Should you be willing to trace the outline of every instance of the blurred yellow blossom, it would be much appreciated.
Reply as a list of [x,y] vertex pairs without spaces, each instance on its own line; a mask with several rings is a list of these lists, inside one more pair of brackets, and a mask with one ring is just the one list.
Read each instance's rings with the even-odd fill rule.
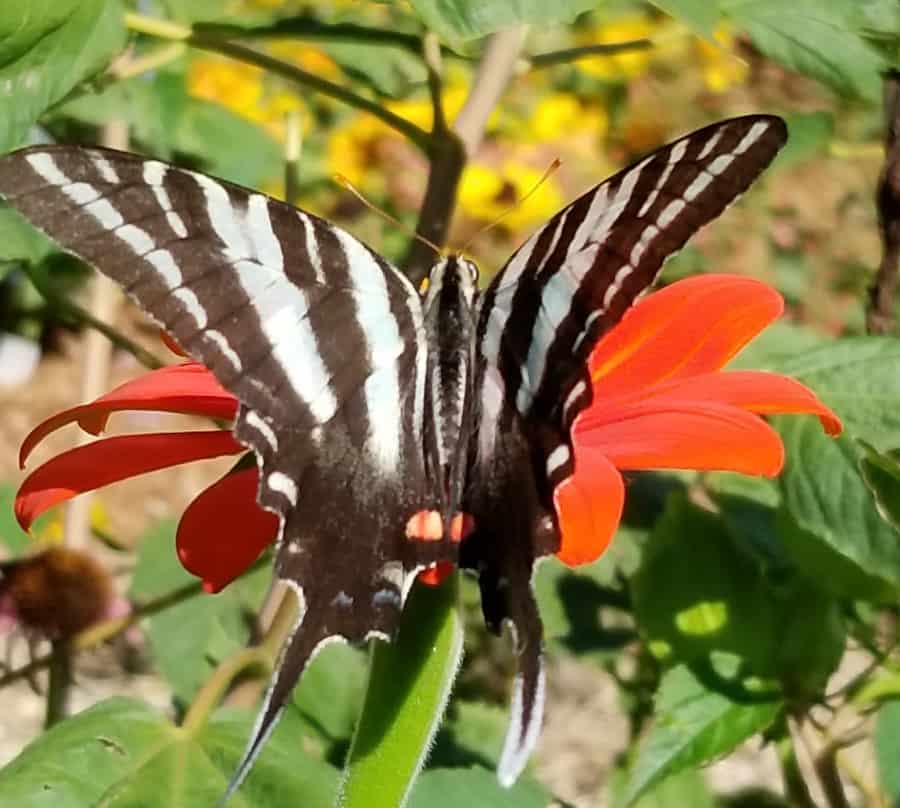
[[[376,145],[381,138],[402,138],[397,132],[379,119],[369,113],[362,113],[352,117],[344,124],[333,129],[328,139],[326,151],[326,159],[329,173],[343,175],[354,185],[362,185],[368,171],[375,166]],[[386,105],[390,111],[427,131],[432,128],[433,108],[429,98],[392,101]],[[450,83],[446,86],[442,95],[442,102],[445,116],[450,123],[463,106],[467,93],[466,85],[451,76]]]
[[[306,108],[304,103],[297,95],[274,84],[271,88],[263,83],[264,71],[254,66],[218,57],[198,57],[192,61],[187,76],[188,91],[192,96],[221,104],[237,114],[264,127],[270,135],[280,140],[284,137],[286,113],[294,111],[303,113]],[[308,123],[304,114],[304,128]]]
[[[613,54],[590,56],[578,60],[576,64],[583,72],[608,80],[623,80],[640,76],[648,71],[653,57],[653,51],[649,48],[637,48]],[[643,16],[627,16],[606,24],[599,25],[579,37],[581,44],[616,44],[652,37],[658,30],[660,25]]]
[[326,160],[329,174],[340,174],[347,178],[353,185],[360,186],[373,161],[375,146],[378,139],[389,134],[392,130],[372,115],[364,113],[354,117],[347,123],[332,130],[328,138],[326,149]]
[[256,108],[262,96],[262,80],[263,72],[260,68],[240,62],[217,57],[200,57],[192,60],[187,75],[187,86],[189,94],[198,98],[223,104],[233,111],[246,116],[248,111]]
[[273,56],[319,76],[331,79],[337,78],[341,72],[339,66],[322,49],[292,40],[277,40],[270,43],[267,49]]
[[715,44],[699,38],[695,40],[695,50],[701,65],[706,86],[713,92],[720,93],[746,80],[748,69],[746,62],[736,55],[734,38],[729,27],[723,24],[714,31]]
[[500,170],[476,163],[470,164],[465,170],[460,183],[458,198],[459,209],[468,217],[486,222],[492,222],[501,217],[504,224],[513,231],[519,231],[550,218],[564,203],[562,192],[552,177],[547,179],[529,196],[518,204],[533,189],[543,176],[543,172],[518,161],[510,160],[505,163]]
[[604,108],[595,104],[584,104],[571,93],[553,92],[541,97],[533,109],[528,128],[536,142],[542,143],[551,142],[575,135],[588,134],[597,139],[604,138],[608,129],[608,117]]

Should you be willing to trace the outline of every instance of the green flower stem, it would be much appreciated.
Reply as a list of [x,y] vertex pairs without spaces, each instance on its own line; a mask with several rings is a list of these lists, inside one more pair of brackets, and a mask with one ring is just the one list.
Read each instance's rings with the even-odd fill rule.
[[525,59],[529,67],[535,69],[547,68],[561,64],[568,64],[578,60],[595,56],[608,56],[650,49],[655,45],[651,39],[643,38],[619,43],[599,44],[570,48],[534,55]]
[[406,604],[397,638],[393,643],[372,642],[369,678],[364,704],[348,757],[338,803],[343,808],[397,808],[405,803],[415,778],[422,766],[442,716],[462,655],[462,624],[459,609],[459,573],[455,573],[438,588],[415,584]]
[[186,713],[181,728],[190,734],[203,726],[211,713],[220,703],[236,679],[243,674],[250,674],[262,678],[271,672],[284,641],[296,622],[298,609],[296,597],[285,593],[282,597],[275,615],[262,640],[258,645],[240,650],[222,661],[201,687]]
[[73,654],[70,642],[65,639],[52,641],[50,656],[49,673],[46,701],[44,729],[48,729],[66,717],[68,706],[70,687],[72,680],[72,668]]
[[793,741],[790,734],[785,727],[783,735],[778,739],[776,744],[785,792],[791,805],[801,808],[816,808],[815,803],[812,798],[797,759]]
[[159,38],[184,42],[194,47],[218,53],[264,69],[283,78],[338,100],[356,109],[370,113],[407,138],[426,153],[431,149],[431,137],[427,132],[372,100],[357,94],[342,86],[276,58],[236,42],[218,38],[178,25],[128,12],[125,16],[125,23],[131,30]]

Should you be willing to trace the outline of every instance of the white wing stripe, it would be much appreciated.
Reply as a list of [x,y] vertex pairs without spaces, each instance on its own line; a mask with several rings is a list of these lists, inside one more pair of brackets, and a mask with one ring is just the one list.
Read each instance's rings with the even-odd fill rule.
[[170,197],[163,184],[168,170],[168,166],[158,161],[149,161],[144,164],[143,171],[143,179],[151,188],[158,204],[165,213],[166,219],[175,234],[182,238],[187,237],[187,229],[182,219],[173,209]]
[[402,436],[399,369],[397,361],[405,346],[399,332],[398,322],[392,312],[385,274],[365,247],[338,229],[334,234],[343,251],[356,306],[358,324],[366,336],[369,359],[373,371],[363,386],[369,418],[369,442],[371,450],[384,471],[397,470]]
[[254,194],[249,197],[247,209],[246,228],[253,250],[253,254],[263,265],[284,273],[284,258],[280,242],[273,230],[267,198],[259,194]]
[[297,214],[304,227],[305,235],[305,243],[310,263],[316,276],[316,282],[323,285],[327,283],[318,247],[318,243],[312,223],[309,217],[298,211]]
[[[522,381],[517,392],[516,405],[520,412],[526,412],[532,401],[536,388],[543,379],[548,353],[547,347],[552,343],[557,330],[569,312],[573,295],[582,279],[592,266],[600,247],[599,243],[591,246],[575,254],[566,265],[555,273],[543,287],[541,299],[541,309],[534,321],[528,353],[522,373]],[[526,383],[526,378],[534,381],[534,387]]]
[[703,160],[711,153],[718,143],[726,129],[723,128],[716,131],[712,137],[705,143],[698,155],[698,160]]
[[212,227],[224,244],[226,257],[230,260],[235,261],[244,258],[252,257],[227,192],[224,187],[205,175],[189,172],[197,183],[204,195],[206,202],[208,216]]
[[656,200],[660,192],[665,186],[676,164],[682,160],[685,154],[687,147],[687,141],[680,141],[673,146],[667,163],[654,189],[648,196],[645,202],[639,211],[638,216],[644,217]]
[[44,152],[39,152],[26,155],[26,160],[37,173],[47,182],[52,185],[60,187],[67,186],[70,182],[69,178],[59,169],[51,154]]
[[769,128],[769,124],[765,122],[756,122],[750,129],[740,142],[734,149],[733,153],[737,155],[743,154],[755,143],[756,143]]
[[118,184],[120,179],[117,173],[105,156],[97,152],[88,152],[90,158],[94,166],[103,179],[110,184]]

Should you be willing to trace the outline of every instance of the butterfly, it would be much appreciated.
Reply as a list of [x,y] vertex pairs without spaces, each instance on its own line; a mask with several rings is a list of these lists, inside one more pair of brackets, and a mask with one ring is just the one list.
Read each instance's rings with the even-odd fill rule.
[[656,277],[666,259],[751,185],[786,141],[786,125],[775,116],[751,115],[714,123],[666,145],[581,195],[527,239],[483,290],[475,264],[460,255],[442,255],[431,269],[425,294],[375,251],[323,219],[251,190],[138,155],[75,146],[33,146],[0,159],[0,196],[58,244],[114,280],[193,357],[206,365],[240,403],[233,434],[256,454],[260,475],[258,504],[280,517],[274,574],[295,591],[302,616],[284,644],[249,742],[227,794],[237,789],[272,731],[297,681],[316,652],[335,637],[353,642],[392,638],[410,588],[419,571],[449,561],[478,575],[485,621],[495,633],[511,626],[517,662],[509,728],[498,769],[500,782],[511,785],[521,771],[538,736],[543,710],[542,627],[530,581],[536,561],[561,547],[553,493],[574,471],[571,425],[593,398],[586,362],[594,346]]

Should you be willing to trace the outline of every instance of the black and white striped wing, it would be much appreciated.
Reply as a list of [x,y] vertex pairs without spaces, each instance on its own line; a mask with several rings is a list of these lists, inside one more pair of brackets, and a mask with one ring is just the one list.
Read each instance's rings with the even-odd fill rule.
[[[787,139],[784,123],[777,117],[755,115],[728,120],[703,128],[666,146],[593,188],[556,215],[518,250],[491,283],[480,300],[477,343],[479,369],[475,392],[481,400],[472,470],[476,500],[469,504],[479,531],[463,548],[461,563],[481,570],[482,600],[489,623],[498,626],[507,619],[515,625],[521,661],[516,697],[522,715],[510,734],[501,764],[501,775],[514,776],[523,763],[541,715],[540,625],[529,585],[534,558],[559,549],[551,491],[573,472],[569,428],[578,412],[592,400],[586,362],[596,342],[655,279],[666,259],[681,248],[698,229],[716,217],[758,177]],[[504,524],[522,522],[523,502],[529,524],[521,524],[516,537],[503,536]],[[517,503],[518,512],[511,514],[492,490]],[[526,480],[518,468],[531,463],[534,473]]]
[[397,270],[351,236],[321,220],[266,196],[156,161],[113,151],[63,147],[32,147],[0,160],[0,195],[57,243],[115,280],[195,358],[204,363],[241,403],[234,434],[259,455],[261,504],[281,516],[281,533],[275,572],[294,587],[306,615],[285,646],[246,757],[234,785],[242,778],[272,727],[304,667],[322,643],[335,636],[353,640],[393,635],[408,585],[417,566],[454,553],[439,543],[408,542],[404,528],[412,513],[429,505],[425,500],[421,433],[426,363],[421,306],[415,289]]
[[579,387],[586,360],[599,337],[618,321],[639,295],[652,284],[666,259],[678,251],[695,232],[716,217],[756,179],[786,141],[784,121],[774,116],[752,115],[719,122],[692,133],[664,147],[592,189],[557,214],[514,254],[490,285],[480,304],[479,347],[488,376],[481,422],[482,456],[489,456],[492,439],[503,420],[503,404],[508,401],[520,415],[546,419],[560,415],[574,386],[579,389],[567,406],[570,420],[585,401]]

